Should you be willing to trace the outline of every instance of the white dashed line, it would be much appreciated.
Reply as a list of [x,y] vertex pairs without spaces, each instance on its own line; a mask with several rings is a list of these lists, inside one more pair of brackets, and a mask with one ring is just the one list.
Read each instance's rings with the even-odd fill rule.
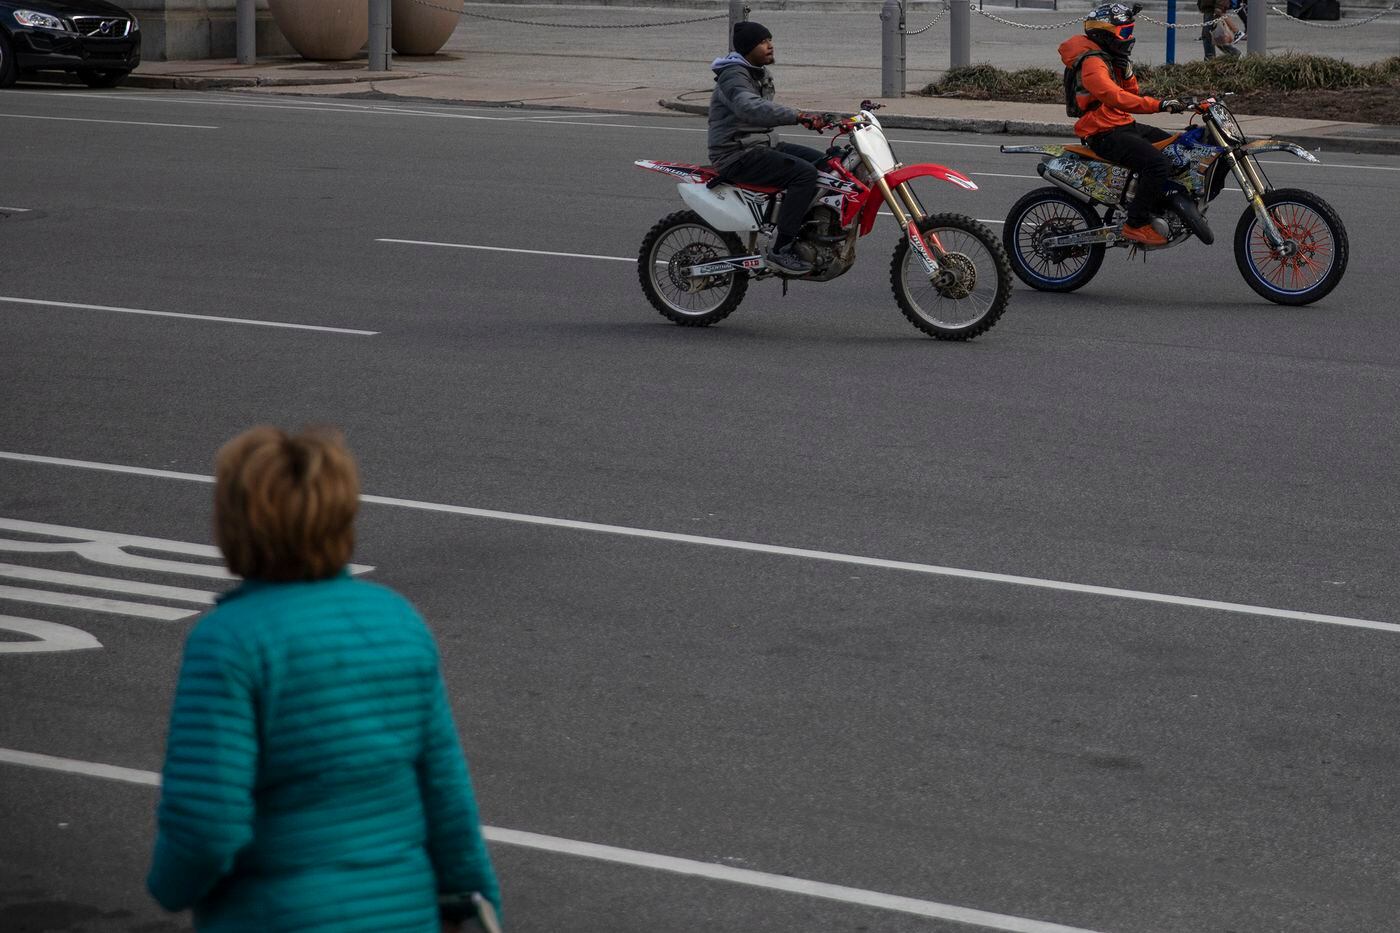
[[18,119],[24,119],[69,122],[126,125],[131,126],[217,130],[218,126],[162,123],[112,120],[104,119],[63,117],[10,113],[0,113],[0,117]]
[[511,248],[455,243],[387,238],[377,238],[375,242],[409,245],[501,252],[559,257],[589,259],[635,263],[637,257],[621,257],[527,249]]
[[129,314],[178,318],[201,321],[326,332],[360,336],[373,336],[379,332],[317,325],[247,319],[209,315],[108,306],[90,304],[0,296],[0,302],[32,306],[101,311]]

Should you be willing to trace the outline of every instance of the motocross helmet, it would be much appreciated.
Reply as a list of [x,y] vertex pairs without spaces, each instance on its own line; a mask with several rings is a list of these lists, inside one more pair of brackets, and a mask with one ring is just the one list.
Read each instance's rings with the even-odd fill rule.
[[1127,5],[1115,2],[1100,5],[1093,9],[1084,22],[1084,33],[1105,51],[1117,58],[1128,58],[1135,41],[1133,34],[1136,14],[1142,10],[1142,4]]

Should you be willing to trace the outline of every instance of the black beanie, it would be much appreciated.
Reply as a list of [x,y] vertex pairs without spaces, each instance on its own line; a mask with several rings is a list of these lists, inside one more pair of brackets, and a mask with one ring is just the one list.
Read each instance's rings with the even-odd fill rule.
[[767,28],[756,22],[748,21],[741,21],[735,24],[733,32],[733,46],[735,51],[742,55],[747,56],[751,50],[764,40],[772,38],[772,34]]

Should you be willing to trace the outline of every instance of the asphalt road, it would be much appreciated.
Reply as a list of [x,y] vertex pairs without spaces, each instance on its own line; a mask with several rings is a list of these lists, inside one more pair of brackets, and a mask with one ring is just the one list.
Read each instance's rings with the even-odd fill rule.
[[[1400,616],[1396,563],[1395,428],[1400,396],[1391,238],[1400,160],[1323,153],[1323,167],[1270,161],[1275,183],[1317,191],[1347,219],[1353,255],[1346,281],[1322,304],[1295,310],[1262,302],[1240,279],[1227,245],[1242,201],[1226,192],[1210,215],[1220,239],[1128,263],[1116,253],[1091,285],[1067,297],[1018,290],[1000,325],[969,345],[929,341],[900,318],[888,286],[894,229],[881,221],[852,273],[825,286],[758,284],[732,318],[704,331],[670,326],[642,298],[632,261],[646,228],[680,203],[667,179],[632,168],[633,158],[700,159],[700,120],[227,95],[33,89],[0,93],[4,283],[0,287],[0,537],[13,542],[136,534],[123,553],[211,565],[178,542],[207,546],[212,453],[249,424],[331,422],[345,428],[374,501],[363,508],[356,561],[415,601],[436,629],[486,823],[548,837],[539,849],[495,840],[512,931],[923,931],[1345,933],[1395,930]],[[221,580],[58,553],[25,553],[0,545],[0,647],[24,639],[13,619],[52,622],[101,642],[82,651],[0,652],[0,929],[156,932],[186,928],[142,893],[167,705],[196,597],[121,595],[32,580],[32,568],[215,591]],[[995,222],[1035,181],[1032,158],[998,155],[996,138],[892,131],[904,161],[939,161],[970,173],[982,191],[925,187],[926,201]],[[168,609],[164,619],[15,598],[14,588],[113,598]],[[642,866],[571,854],[565,840],[617,847]],[[777,889],[785,877],[842,886],[823,897]],[[702,876],[707,863],[755,872],[729,881]],[[43,768],[15,764],[16,752],[54,756]]]

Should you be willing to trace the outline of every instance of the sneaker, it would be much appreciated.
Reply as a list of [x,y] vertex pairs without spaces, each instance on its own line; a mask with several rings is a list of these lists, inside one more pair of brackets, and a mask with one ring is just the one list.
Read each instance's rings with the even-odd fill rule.
[[806,275],[812,271],[813,265],[800,257],[793,251],[793,244],[789,243],[780,248],[769,249],[765,257],[767,263],[778,271],[791,275]]
[[1142,245],[1156,247],[1168,245],[1168,239],[1155,229],[1150,222],[1140,225],[1124,225],[1121,232],[1123,238]]

